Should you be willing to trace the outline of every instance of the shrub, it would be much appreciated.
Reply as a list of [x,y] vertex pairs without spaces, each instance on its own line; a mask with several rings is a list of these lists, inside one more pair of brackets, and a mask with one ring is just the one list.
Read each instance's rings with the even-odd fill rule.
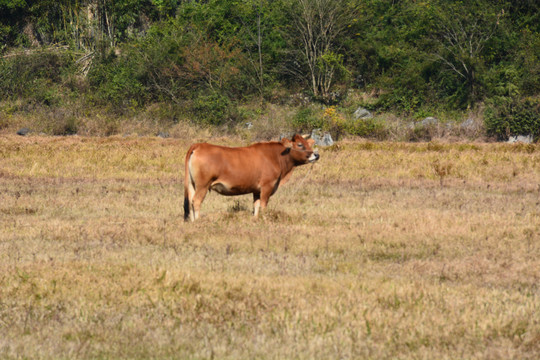
[[292,120],[292,125],[295,130],[299,132],[311,131],[312,129],[319,128],[323,128],[323,119],[315,113],[313,109],[309,107],[303,107],[305,108],[300,108],[294,116]]
[[51,124],[52,128],[51,131],[53,135],[62,135],[60,136],[69,135],[73,135],[77,134],[78,130],[78,123],[77,119],[73,116],[68,117],[55,121]]
[[429,141],[436,137],[436,126],[432,125],[423,125],[420,123],[418,123],[409,128],[405,132],[405,140],[410,142]]
[[0,98],[5,99],[15,99],[22,98],[34,102],[49,106],[54,105],[60,102],[62,84],[66,75],[74,71],[73,62],[69,54],[50,51],[38,51],[30,54],[23,54],[0,59]]
[[99,104],[110,104],[121,109],[130,107],[144,105],[148,97],[147,90],[140,80],[141,75],[138,62],[131,57],[125,56],[117,57],[113,54],[100,58],[90,71],[88,75],[89,83],[93,91],[93,97],[95,102]]
[[49,107],[60,105],[62,98],[61,91],[61,87],[50,82],[50,80],[41,78],[42,79],[36,79],[32,85],[33,95],[29,95],[28,98],[34,101],[39,104],[45,105]]
[[531,98],[522,99],[505,97],[496,97],[489,100],[484,114],[486,129],[489,136],[494,136],[501,140],[506,140],[511,136],[531,134],[536,140],[540,135],[540,100]]
[[327,107],[323,114],[323,130],[329,131],[334,139],[338,140],[342,135],[347,134],[356,136],[377,138],[378,139],[383,139],[387,137],[388,132],[383,123],[375,119],[369,119],[353,120],[342,115],[334,106]]
[[215,92],[208,95],[201,93],[193,100],[192,111],[195,117],[203,123],[211,125],[223,125],[227,123],[234,122],[238,117],[238,113],[235,106],[228,97]]
[[334,139],[337,140],[341,137],[341,135],[347,131],[347,122],[344,116],[338,112],[335,106],[330,106],[325,109],[323,115],[323,130],[329,131]]
[[388,137],[388,131],[383,123],[374,119],[367,119],[363,120],[351,121],[346,128],[346,132],[352,135],[364,137],[369,137],[376,138],[382,140]]

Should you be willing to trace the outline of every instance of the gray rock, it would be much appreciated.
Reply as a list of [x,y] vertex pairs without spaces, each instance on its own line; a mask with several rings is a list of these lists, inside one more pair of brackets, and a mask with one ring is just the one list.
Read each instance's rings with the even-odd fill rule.
[[371,112],[364,108],[360,107],[353,113],[355,119],[357,120],[362,119],[369,119],[373,118],[373,116]]
[[334,142],[330,134],[331,133],[324,133],[319,129],[314,129],[311,134],[311,138],[315,141],[315,145],[322,146],[330,146],[334,144]]
[[522,143],[529,144],[533,142],[533,136],[531,135],[519,135],[517,136],[513,136],[509,137],[508,143]]
[[330,134],[331,133],[325,133],[322,140],[320,142],[320,146],[330,146],[334,144],[334,142]]
[[252,130],[253,126],[252,122],[249,122],[245,123],[245,125],[246,129],[250,130],[251,128]]
[[168,132],[159,132],[157,136],[161,138],[169,138],[170,136]]
[[475,128],[475,123],[473,119],[472,118],[468,118],[468,119],[461,123],[460,126],[461,129],[471,129]]
[[431,117],[427,117],[421,121],[421,125],[424,126],[438,125],[439,124],[439,120],[437,118]]
[[30,129],[26,128],[22,128],[17,131],[17,135],[24,136],[26,136],[30,131]]
[[289,97],[289,103],[292,105],[301,106],[305,106],[309,105],[310,101],[311,101],[310,97],[306,95],[301,93],[296,93],[298,94],[294,94]]

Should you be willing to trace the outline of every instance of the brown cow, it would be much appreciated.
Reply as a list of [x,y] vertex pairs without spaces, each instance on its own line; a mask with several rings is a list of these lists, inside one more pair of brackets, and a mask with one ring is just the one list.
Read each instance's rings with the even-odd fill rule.
[[260,208],[265,209],[270,196],[275,193],[280,184],[284,184],[291,175],[294,167],[316,161],[320,157],[312,148],[314,139],[305,140],[301,135],[295,135],[290,139],[284,139],[279,142],[268,142],[258,143],[245,147],[238,147],[234,148],[201,143],[192,145],[186,155],[185,166],[184,219],[193,221],[199,217],[201,205],[208,191],[213,190],[223,195],[232,196],[252,193],[254,202],[254,217],[258,216]]

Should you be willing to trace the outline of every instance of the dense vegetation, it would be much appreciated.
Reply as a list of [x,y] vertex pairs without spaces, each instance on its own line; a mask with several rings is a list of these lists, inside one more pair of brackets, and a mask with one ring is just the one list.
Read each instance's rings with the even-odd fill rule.
[[[133,114],[153,106],[162,109],[172,121],[190,119],[197,123],[216,125],[235,124],[250,117],[242,109],[243,104],[282,104],[297,99],[300,106],[294,119],[302,119],[309,111],[309,102],[338,107],[338,113],[348,106],[363,106],[379,112],[394,112],[413,119],[444,113],[480,109],[488,135],[502,139],[518,134],[540,135],[540,3],[535,0],[416,1],[412,0],[219,0],[197,1],[165,0],[40,0],[0,0],[0,111],[4,114],[28,112],[38,109],[72,109],[60,132],[77,132],[77,119],[92,109],[100,109],[110,116]],[[380,131],[374,123],[359,127],[348,124],[342,130],[361,134]],[[352,104],[346,100],[351,91],[370,95]],[[322,112],[318,119],[297,123],[302,126],[326,121]]]

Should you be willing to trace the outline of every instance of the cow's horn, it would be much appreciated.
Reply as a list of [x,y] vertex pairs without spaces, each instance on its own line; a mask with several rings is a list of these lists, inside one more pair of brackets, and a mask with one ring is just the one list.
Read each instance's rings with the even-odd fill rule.
[[311,138],[311,134],[305,134],[301,136],[305,139],[307,139]]

